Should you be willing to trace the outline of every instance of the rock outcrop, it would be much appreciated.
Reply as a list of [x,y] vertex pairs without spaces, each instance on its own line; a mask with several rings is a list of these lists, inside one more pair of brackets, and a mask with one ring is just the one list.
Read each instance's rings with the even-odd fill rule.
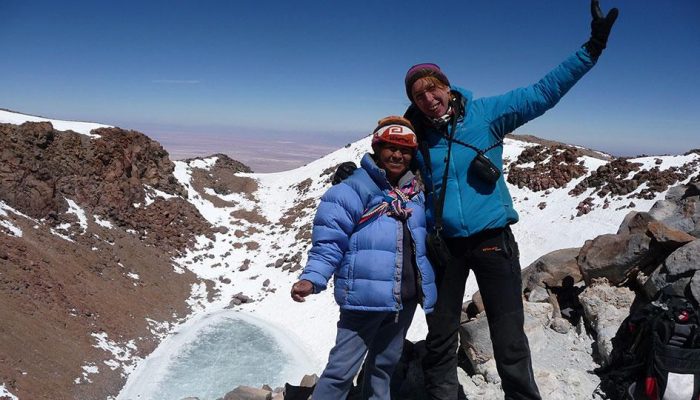
[[10,392],[23,399],[79,398],[84,399],[108,398],[117,394],[134,363],[151,352],[172,323],[186,317],[190,312],[187,300],[197,277],[173,264],[172,255],[184,252],[197,236],[210,234],[211,227],[186,198],[185,192],[173,175],[174,166],[161,146],[141,133],[113,128],[94,130],[98,138],[72,132],[55,131],[50,123],[26,123],[22,125],[0,124],[0,305],[0,380]]

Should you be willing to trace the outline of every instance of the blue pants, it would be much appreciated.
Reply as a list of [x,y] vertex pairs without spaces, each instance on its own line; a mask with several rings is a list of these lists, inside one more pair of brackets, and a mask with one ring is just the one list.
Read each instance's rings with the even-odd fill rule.
[[390,400],[390,379],[401,356],[404,340],[416,308],[416,302],[411,302],[404,305],[396,320],[397,314],[386,312],[354,311],[341,310],[335,346],[331,349],[326,367],[318,381],[312,396],[313,400],[335,400],[346,399],[352,385],[353,380],[362,365],[365,354],[367,354],[362,383],[362,399],[383,400]]

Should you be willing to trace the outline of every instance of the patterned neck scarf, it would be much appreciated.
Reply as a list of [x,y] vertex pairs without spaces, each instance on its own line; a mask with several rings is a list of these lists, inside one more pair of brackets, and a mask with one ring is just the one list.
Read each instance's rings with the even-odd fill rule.
[[402,221],[408,219],[412,213],[412,209],[406,207],[407,202],[420,192],[415,175],[410,181],[400,187],[395,187],[391,190],[384,193],[384,201],[369,209],[363,214],[357,226],[361,226],[386,213],[387,214]]

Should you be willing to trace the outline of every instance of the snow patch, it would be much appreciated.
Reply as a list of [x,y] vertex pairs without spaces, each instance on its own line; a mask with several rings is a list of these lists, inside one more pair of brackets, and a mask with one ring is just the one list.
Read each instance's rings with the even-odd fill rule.
[[146,194],[145,201],[145,205],[147,206],[153,203],[156,198],[160,197],[166,200],[177,197],[176,195],[170,194],[154,188],[148,185],[144,185]]
[[[14,214],[23,215],[17,212],[12,208],[5,203],[0,200],[0,217],[3,217],[0,220],[0,227],[4,227],[12,235],[18,237],[22,237],[23,231],[11,221],[4,218],[9,218],[8,210]],[[0,229],[0,233],[5,231]]]
[[[18,237],[22,237],[23,233],[23,231],[18,227],[11,222],[6,220],[0,220],[0,227],[2,227],[6,229],[12,235]],[[2,230],[0,230],[0,232],[5,232]]]
[[96,224],[105,228],[110,229],[114,228],[113,224],[109,220],[105,219],[102,219],[100,216],[94,215],[93,218]]
[[169,322],[165,321],[160,322],[147,317],[146,320],[150,332],[160,340],[163,340],[171,331],[173,326]]
[[94,374],[99,374],[99,368],[93,363],[89,363],[81,367],[83,371],[82,376],[75,379],[73,383],[77,384],[92,383],[92,381],[89,377],[89,375]]
[[20,125],[26,122],[50,122],[53,126],[55,130],[62,131],[73,131],[77,133],[85,135],[91,138],[99,138],[102,136],[90,133],[92,130],[100,128],[111,128],[112,126],[101,124],[85,122],[59,120],[33,116],[8,111],[0,110],[0,123],[5,123],[17,125]]
[[192,168],[196,168],[200,169],[207,170],[211,169],[215,164],[218,159],[218,157],[208,157],[210,158],[192,160],[189,164]]
[[4,383],[0,385],[0,398],[11,400],[19,400],[19,398],[13,394],[6,388]]
[[67,198],[64,199],[68,202],[69,209],[65,212],[68,214],[74,214],[78,218],[81,229],[83,233],[87,230],[87,218],[85,213],[83,209],[77,205],[74,201]]
[[99,333],[92,333],[91,335],[98,343],[92,347],[99,348],[109,353],[113,356],[113,359],[109,360],[108,359],[110,368],[116,363],[122,369],[121,376],[126,378],[133,370],[141,359],[140,357],[134,355],[133,353],[138,351],[133,339],[125,343],[121,343],[109,340],[106,332],[101,332]]

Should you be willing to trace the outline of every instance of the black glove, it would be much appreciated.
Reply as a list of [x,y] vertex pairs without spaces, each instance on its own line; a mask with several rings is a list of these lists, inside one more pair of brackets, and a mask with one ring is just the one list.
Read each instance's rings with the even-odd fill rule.
[[357,167],[354,162],[344,162],[339,164],[335,172],[332,177],[331,181],[333,185],[337,184],[341,182],[353,174]]
[[592,21],[591,24],[591,36],[588,42],[585,43],[584,46],[592,57],[592,58],[597,59],[606,47],[607,41],[612,27],[618,16],[618,9],[613,7],[605,17],[599,6],[599,0],[591,0],[591,6]]

